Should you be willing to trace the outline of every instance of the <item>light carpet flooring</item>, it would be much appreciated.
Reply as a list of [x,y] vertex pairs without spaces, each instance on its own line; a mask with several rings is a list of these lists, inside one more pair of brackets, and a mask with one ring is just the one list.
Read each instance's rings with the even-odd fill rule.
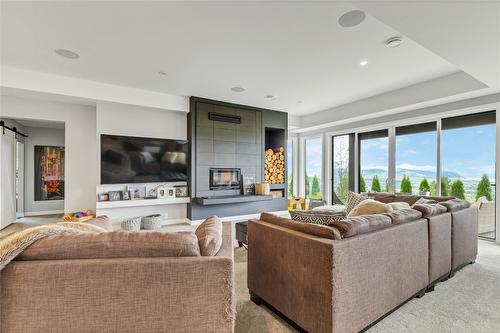
[[[422,298],[412,300],[388,316],[370,329],[369,333],[402,332],[429,333],[438,332],[470,333],[475,332],[500,332],[500,245],[490,242],[480,240],[478,257],[476,263],[468,266],[457,272],[453,278],[437,285],[434,292],[428,293]],[[247,254],[245,249],[240,248],[235,250],[235,269],[237,302],[236,333],[291,332],[297,331],[289,325],[264,305],[258,306],[250,301],[247,286]]]

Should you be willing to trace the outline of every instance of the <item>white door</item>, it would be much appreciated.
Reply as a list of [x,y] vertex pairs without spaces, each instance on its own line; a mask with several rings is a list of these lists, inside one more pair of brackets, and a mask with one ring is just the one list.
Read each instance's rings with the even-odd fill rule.
[[17,198],[16,205],[16,217],[24,217],[24,143],[20,142],[17,142],[16,159],[16,200]]
[[1,158],[0,179],[1,188],[0,207],[1,214],[0,215],[0,229],[4,228],[16,220],[16,193],[15,188],[16,178],[15,174],[16,168],[16,153],[17,145],[14,137],[8,130],[3,135],[0,133],[1,140],[0,145],[1,150],[0,153]]

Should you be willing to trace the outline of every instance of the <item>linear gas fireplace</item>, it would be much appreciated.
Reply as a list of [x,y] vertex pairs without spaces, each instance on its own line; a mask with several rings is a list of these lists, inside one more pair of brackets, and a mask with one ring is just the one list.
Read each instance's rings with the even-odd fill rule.
[[209,173],[210,171],[210,190],[236,190],[241,188],[241,169],[237,168],[210,168]]

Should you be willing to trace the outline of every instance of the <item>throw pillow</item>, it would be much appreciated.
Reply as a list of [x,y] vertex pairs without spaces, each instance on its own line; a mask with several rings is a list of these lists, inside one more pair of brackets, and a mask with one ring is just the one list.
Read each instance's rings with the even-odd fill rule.
[[336,221],[342,220],[346,218],[346,215],[344,211],[338,212],[314,211],[306,211],[294,210],[289,212],[292,220],[295,221],[305,223],[325,225],[329,225]]
[[346,209],[346,213],[349,214],[354,207],[364,200],[369,199],[369,197],[349,191],[348,194]]
[[409,204],[405,202],[391,202],[386,204],[390,205],[394,210],[410,209],[411,208]]
[[388,204],[385,204],[372,199],[367,199],[362,201],[351,210],[347,216],[349,217],[365,215],[380,214],[392,211],[392,207]]
[[203,223],[198,226],[195,232],[198,239],[200,250],[202,256],[213,256],[217,254],[220,249],[222,245],[222,232],[223,228],[222,223],[217,216],[209,216]]

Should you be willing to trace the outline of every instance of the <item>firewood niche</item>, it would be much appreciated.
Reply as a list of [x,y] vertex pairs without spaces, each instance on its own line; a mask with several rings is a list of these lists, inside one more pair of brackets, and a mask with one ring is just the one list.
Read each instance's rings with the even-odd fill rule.
[[285,133],[284,129],[269,128],[265,127],[265,141],[264,178],[265,182],[272,184],[285,184],[285,163],[286,159],[285,150]]

